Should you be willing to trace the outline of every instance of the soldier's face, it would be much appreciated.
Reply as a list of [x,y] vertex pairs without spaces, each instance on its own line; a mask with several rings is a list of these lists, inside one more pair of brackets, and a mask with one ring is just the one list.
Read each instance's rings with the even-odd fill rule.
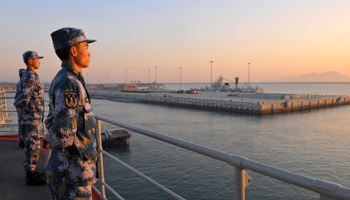
[[75,58],[75,63],[82,68],[87,68],[89,67],[90,59],[91,54],[90,54],[88,50],[88,46],[87,42],[81,42],[83,43],[78,43],[76,46],[75,44],[77,56]]
[[38,58],[34,59],[30,59],[32,60],[32,64],[33,68],[38,69],[40,68],[40,62]]

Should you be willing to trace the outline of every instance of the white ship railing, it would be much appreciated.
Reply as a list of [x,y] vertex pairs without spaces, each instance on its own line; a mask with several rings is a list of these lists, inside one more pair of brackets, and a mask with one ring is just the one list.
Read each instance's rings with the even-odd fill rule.
[[4,88],[1,88],[0,91],[0,124],[4,122],[8,117],[7,109],[6,98],[6,94]]
[[[105,187],[111,191],[118,199],[124,199],[106,183],[104,179],[103,160],[103,155],[107,156],[143,178],[176,199],[183,199],[183,198],[162,186],[153,180],[139,172],[110,154],[103,150],[101,138],[101,121],[102,121],[130,130],[179,147],[225,162],[232,165],[234,168],[235,190],[235,200],[245,200],[245,188],[249,186],[253,181],[245,171],[245,169],[251,170],[266,176],[272,177],[281,181],[307,189],[320,194],[320,200],[350,199],[350,189],[334,183],[318,179],[315,179],[277,168],[271,166],[247,159],[247,158],[223,152],[178,139],[134,126],[97,115],[95,115],[97,124],[98,146],[100,156],[99,159],[100,191],[98,191],[102,199],[106,199],[105,192]],[[97,191],[95,187],[93,188]]]

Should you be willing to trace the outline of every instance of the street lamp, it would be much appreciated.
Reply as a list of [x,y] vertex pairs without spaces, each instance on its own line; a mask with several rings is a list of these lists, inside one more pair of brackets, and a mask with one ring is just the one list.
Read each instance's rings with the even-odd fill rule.
[[88,83],[88,72],[87,74],[87,85]]
[[210,97],[212,97],[212,63],[215,61],[210,61],[211,63],[211,83],[210,87],[211,85],[211,90]]
[[150,82],[150,70],[148,70],[148,85]]
[[250,93],[250,63],[248,63],[248,93]]
[[180,91],[181,89],[181,70],[182,68],[180,66],[179,70],[180,68]]
[[156,71],[157,67],[155,65],[155,88],[156,86]]
[[127,69],[125,69],[125,81],[126,79],[125,84],[127,84]]
[[105,73],[106,79],[106,85],[107,83],[107,73]]

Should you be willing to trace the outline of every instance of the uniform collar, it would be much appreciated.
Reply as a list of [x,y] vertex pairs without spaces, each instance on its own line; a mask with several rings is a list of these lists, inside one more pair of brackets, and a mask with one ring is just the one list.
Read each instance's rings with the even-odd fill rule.
[[63,70],[64,69],[65,69],[70,71],[76,75],[81,81],[83,84],[84,85],[85,85],[85,81],[83,76],[74,66],[67,64],[69,63],[64,62],[63,61],[61,66]]
[[29,67],[28,69],[27,67],[26,72],[35,74],[37,76],[39,75],[31,69]]

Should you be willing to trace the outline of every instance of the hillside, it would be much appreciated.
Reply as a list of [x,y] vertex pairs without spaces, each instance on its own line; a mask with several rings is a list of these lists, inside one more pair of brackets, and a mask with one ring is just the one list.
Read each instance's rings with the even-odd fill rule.
[[274,82],[350,82],[350,78],[346,77],[346,76],[334,71],[328,71],[330,72],[318,73],[309,73],[297,76],[298,77],[285,77],[278,80],[267,80],[265,81]]

